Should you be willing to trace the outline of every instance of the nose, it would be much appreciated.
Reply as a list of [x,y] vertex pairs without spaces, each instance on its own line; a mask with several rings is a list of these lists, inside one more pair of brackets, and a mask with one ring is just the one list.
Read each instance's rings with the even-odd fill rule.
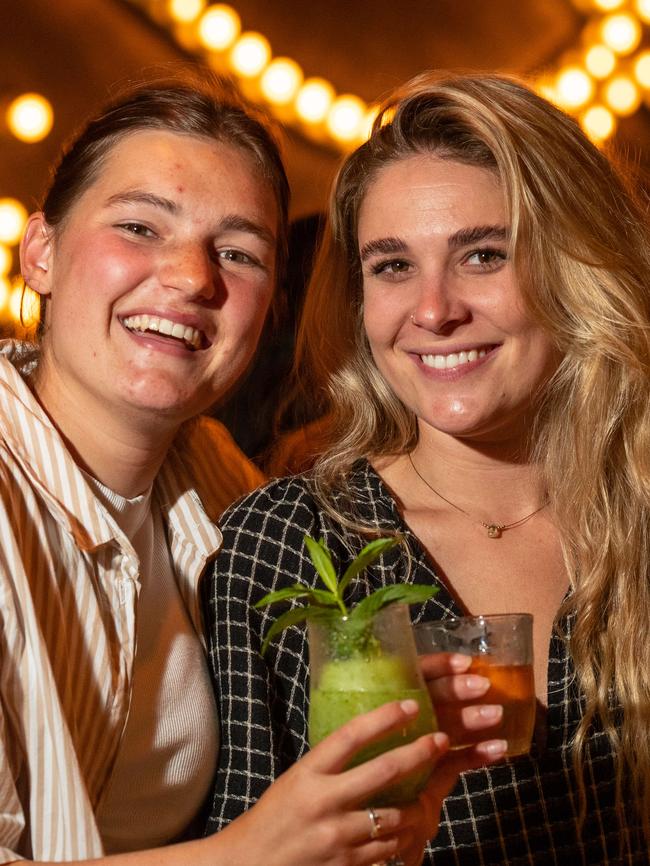
[[216,287],[216,277],[217,269],[211,251],[203,244],[196,242],[189,242],[168,247],[165,251],[159,269],[159,277],[163,286],[182,292],[189,297],[195,299],[209,300],[214,296]]
[[455,285],[453,278],[444,272],[436,272],[422,275],[417,295],[416,304],[410,316],[411,321],[414,325],[436,333],[446,334],[452,331],[460,324],[466,321],[470,315],[470,310],[466,301]]

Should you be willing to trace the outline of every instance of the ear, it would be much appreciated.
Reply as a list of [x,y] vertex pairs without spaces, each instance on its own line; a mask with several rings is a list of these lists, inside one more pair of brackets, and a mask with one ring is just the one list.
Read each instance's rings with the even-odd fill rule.
[[31,289],[44,296],[51,295],[51,275],[53,251],[52,230],[41,212],[36,212],[29,217],[20,246],[21,273],[25,282]]

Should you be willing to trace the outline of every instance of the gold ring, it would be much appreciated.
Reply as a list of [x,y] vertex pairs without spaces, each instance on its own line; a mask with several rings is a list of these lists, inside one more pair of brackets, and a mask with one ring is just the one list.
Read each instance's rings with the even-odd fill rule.
[[367,812],[369,820],[371,825],[370,838],[372,840],[376,839],[379,836],[381,828],[381,820],[377,813],[372,808],[368,808]]

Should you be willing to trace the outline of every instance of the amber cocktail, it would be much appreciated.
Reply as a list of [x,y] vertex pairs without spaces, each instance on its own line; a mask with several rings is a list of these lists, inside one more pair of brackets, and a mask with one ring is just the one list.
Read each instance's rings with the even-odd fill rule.
[[[533,668],[532,633],[532,614],[501,614],[495,615],[457,618],[419,624],[413,629],[419,654],[439,652],[456,652],[472,655],[471,672],[490,678],[490,690],[481,698],[480,703],[503,705],[503,716],[500,724],[489,729],[489,736],[508,740],[507,756],[512,757],[529,752],[534,728],[536,703]],[[476,741],[449,730],[452,747],[459,748]]]

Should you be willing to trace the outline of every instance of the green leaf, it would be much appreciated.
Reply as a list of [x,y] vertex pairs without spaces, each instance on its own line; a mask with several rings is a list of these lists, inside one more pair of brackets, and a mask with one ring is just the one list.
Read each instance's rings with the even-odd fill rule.
[[311,611],[309,607],[296,607],[284,613],[273,623],[264,640],[261,647],[261,654],[264,655],[271,641],[282,631],[290,625],[296,624],[309,618]]
[[362,622],[370,620],[378,611],[389,604],[398,603],[414,604],[426,601],[438,592],[438,587],[419,584],[395,584],[378,590],[358,603],[352,610],[349,619]]
[[257,609],[282,601],[307,596],[310,591],[305,585],[296,583],[290,587],[286,587],[279,590],[273,591],[267,594],[253,606]]
[[337,593],[338,582],[336,572],[330,555],[322,539],[316,541],[308,535],[304,535],[304,542],[307,547],[309,555],[317,571],[327,588],[333,593]]
[[311,588],[309,592],[310,601],[314,602],[314,603],[328,607],[335,607],[340,615],[337,598],[334,594],[328,590],[324,590],[316,588]]
[[402,536],[375,539],[364,547],[360,553],[354,560],[347,569],[339,585],[339,594],[342,595],[352,579],[353,579],[376,560],[385,552],[398,544],[402,542]]

